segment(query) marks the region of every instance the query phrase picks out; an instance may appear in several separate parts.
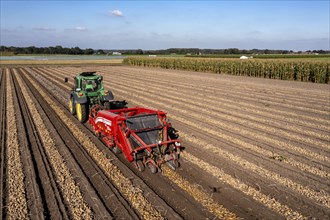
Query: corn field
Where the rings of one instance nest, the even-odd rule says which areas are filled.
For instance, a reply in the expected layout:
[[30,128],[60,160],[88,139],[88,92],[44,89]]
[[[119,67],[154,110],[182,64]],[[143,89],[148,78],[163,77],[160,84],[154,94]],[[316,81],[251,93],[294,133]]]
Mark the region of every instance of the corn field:
[[150,67],[158,67],[168,69],[186,70],[190,71],[209,72],[220,74],[224,74],[255,77],[297,81],[321,83],[329,83],[330,79],[330,61],[312,60],[252,60],[221,59],[199,58],[171,58],[137,57],[131,57],[124,59],[123,63],[128,65]]

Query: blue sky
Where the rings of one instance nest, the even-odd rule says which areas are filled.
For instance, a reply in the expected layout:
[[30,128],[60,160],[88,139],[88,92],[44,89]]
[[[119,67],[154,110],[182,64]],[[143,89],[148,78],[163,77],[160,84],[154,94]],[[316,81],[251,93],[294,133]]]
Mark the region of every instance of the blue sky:
[[1,0],[1,35],[0,44],[8,46],[36,46],[40,47],[61,45],[65,47],[74,47],[100,49],[140,49],[192,48],[209,48],[270,49],[305,50],[322,49],[329,50],[330,20],[329,16],[330,6],[329,0],[317,1],[300,0],[290,1],[269,1],[265,0],[253,1],[215,1],[174,1],[127,1],[123,0],[113,1],[106,0],[100,1],[64,1],[52,0],[26,1]]

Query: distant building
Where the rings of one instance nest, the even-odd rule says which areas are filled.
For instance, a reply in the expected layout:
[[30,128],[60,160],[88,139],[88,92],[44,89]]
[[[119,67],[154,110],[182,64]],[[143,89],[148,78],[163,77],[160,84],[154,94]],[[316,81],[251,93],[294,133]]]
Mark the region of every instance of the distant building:
[[241,56],[240,59],[250,59],[246,56]]
[[122,53],[118,52],[113,52],[112,55],[122,55]]
[[149,55],[149,57],[157,57],[157,55]]

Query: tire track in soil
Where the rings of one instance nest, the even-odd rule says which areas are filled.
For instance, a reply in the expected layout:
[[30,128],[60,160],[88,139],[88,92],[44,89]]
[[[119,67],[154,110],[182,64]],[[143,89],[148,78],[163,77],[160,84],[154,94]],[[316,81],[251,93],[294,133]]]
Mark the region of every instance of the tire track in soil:
[[[231,215],[227,213],[229,212],[225,212],[227,211],[222,208],[223,207],[217,206],[219,207],[217,212],[214,213],[217,214],[221,216],[220,213],[220,212],[224,213],[229,216]],[[211,205],[209,204],[213,205],[214,206],[215,205],[217,207],[216,203],[213,202],[213,204],[212,203],[212,202],[210,203],[208,204],[204,203],[207,205]],[[68,90],[71,88],[67,86],[65,86],[67,91]],[[38,73],[44,75],[38,71],[37,71]],[[199,195],[201,195],[203,194],[199,192]],[[195,190],[197,193],[198,191],[197,189],[197,191]],[[124,157],[123,159],[125,160]]]
[[[53,138],[57,132],[59,137],[66,149],[61,151],[62,156],[66,158],[66,164],[73,160],[78,164],[79,168],[73,168],[76,169],[80,169],[80,173],[76,171],[75,178],[80,186],[89,185],[84,187],[83,195],[94,212],[94,218],[99,219],[106,219],[114,217],[120,219],[140,219],[114,186],[100,169],[92,158],[84,152],[83,148],[77,139],[75,138],[67,127],[48,104],[40,95],[24,76],[22,72],[21,74],[25,82],[26,82],[37,101],[45,113],[45,117],[51,121],[48,123],[56,129],[52,132]],[[74,169],[70,169],[72,173]]]
[[88,219],[92,218],[91,210],[86,204],[81,195],[80,191],[63,160],[56,148],[54,140],[51,137],[41,116],[32,100],[28,91],[16,69],[14,69],[16,80],[15,85],[19,85],[22,97],[24,98],[27,109],[27,114],[31,114],[31,123],[34,123],[35,134],[39,147],[39,151],[42,152],[42,160],[47,161],[45,163],[48,168],[48,178],[50,178],[53,183],[52,187],[55,192],[56,202],[61,211],[57,210],[57,206],[52,210],[59,216],[69,219],[79,219],[81,218]]
[[[280,209],[287,210],[285,211],[286,212],[287,212],[288,209],[289,211],[290,209],[285,206],[279,206],[278,203],[274,202],[273,200],[269,199],[268,201],[273,201],[274,204],[276,205],[272,205],[276,207],[274,208],[273,206],[273,208],[278,210]],[[288,216],[288,219],[290,215],[300,215],[293,211],[290,211],[290,213],[286,213],[287,218]],[[261,198],[265,198],[264,197],[261,196]],[[283,210],[282,214],[285,212],[284,211]],[[265,200],[267,199],[263,199]]]
[[6,154],[5,155],[6,149],[6,74],[6,70],[1,68],[0,71],[0,208],[1,214],[0,218],[5,220],[6,214],[5,216],[6,195],[5,191],[6,187],[6,180],[5,176],[6,172],[5,162]]
[[13,91],[13,87],[10,74],[9,69],[7,69],[6,76],[6,94],[7,98],[6,107],[7,130],[6,141],[6,159],[5,157],[6,165],[6,175],[5,179],[6,183],[7,197],[5,211],[4,210],[7,219],[29,219],[27,207],[26,192],[24,186],[24,175],[20,156],[18,139],[17,120],[14,107]]

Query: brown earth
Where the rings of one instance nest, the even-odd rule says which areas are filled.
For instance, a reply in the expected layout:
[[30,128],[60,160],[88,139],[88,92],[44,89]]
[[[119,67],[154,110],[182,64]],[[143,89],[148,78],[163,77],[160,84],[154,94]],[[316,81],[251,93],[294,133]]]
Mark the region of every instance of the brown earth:
[[[14,86],[13,90],[21,160],[23,165],[24,183],[29,216],[33,219],[49,217],[69,219],[77,217],[77,213],[83,213],[67,200],[74,192],[82,195],[81,200],[91,212],[92,218],[103,219],[157,219],[161,217],[171,219],[225,219],[232,218],[255,219],[302,219],[306,218],[329,219],[330,207],[330,85],[273,80],[192,72],[120,66],[44,67],[1,67],[0,73],[1,82],[0,86],[1,182],[0,186],[2,218],[7,218],[6,204],[10,193],[6,191],[7,167],[5,162],[7,142],[5,111],[8,102],[6,92],[6,71],[10,71],[9,76]],[[63,84],[64,77],[71,77],[82,71],[88,70],[97,71],[105,77],[105,86],[112,90],[117,100],[126,99],[131,106],[138,105],[167,111],[174,127],[180,131],[185,149],[180,160],[181,166],[175,173],[164,168],[163,173],[153,174],[147,171],[139,172],[120,155],[115,155],[94,136],[89,125],[81,125],[68,111],[68,100],[71,84]],[[72,175],[73,182],[66,191],[57,183],[61,175],[52,162],[52,155],[45,153],[45,149],[48,145],[42,139],[46,134],[50,134],[49,138],[56,148],[63,161],[63,165],[69,172],[68,181]],[[38,122],[31,106],[26,104],[31,100],[43,120]],[[38,123],[44,123],[48,131],[44,134],[37,129]],[[19,84],[17,80],[22,80],[23,84]],[[25,88],[28,94],[22,94]],[[87,139],[81,139],[82,133]],[[118,179],[116,173],[123,177]]]

